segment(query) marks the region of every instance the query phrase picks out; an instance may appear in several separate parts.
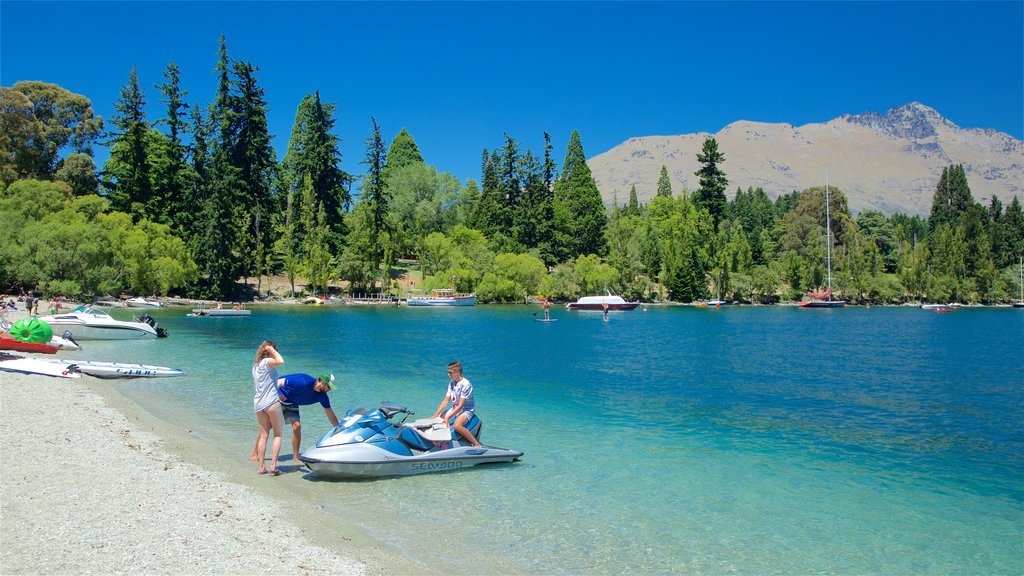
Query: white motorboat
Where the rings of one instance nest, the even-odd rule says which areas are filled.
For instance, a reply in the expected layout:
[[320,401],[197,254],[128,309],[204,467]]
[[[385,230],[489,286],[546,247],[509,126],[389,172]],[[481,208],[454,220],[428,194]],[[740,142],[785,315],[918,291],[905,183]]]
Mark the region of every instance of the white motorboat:
[[150,337],[166,337],[166,332],[162,329],[158,328],[155,320],[146,313],[139,319],[134,318],[130,321],[117,320],[104,311],[87,305],[82,305],[69,312],[40,317],[39,319],[50,325],[54,330],[69,331],[75,339],[130,339]]
[[475,293],[467,294],[457,293],[452,289],[434,289],[430,295],[419,295],[409,296],[406,300],[407,306],[414,307],[418,306],[421,307],[428,306],[432,307],[443,306],[474,306],[476,299]]
[[230,317],[251,316],[251,310],[242,308],[242,305],[238,305],[232,308],[200,308],[194,309],[187,316],[197,317],[201,316],[220,317]]
[[570,310],[602,310],[607,307],[608,310],[632,310],[639,306],[639,302],[627,302],[622,297],[608,293],[606,296],[585,296],[580,298],[575,302],[567,303],[566,308]]
[[124,302],[128,307],[135,308],[161,308],[165,306],[165,304],[156,300],[151,300],[141,296],[129,299]]

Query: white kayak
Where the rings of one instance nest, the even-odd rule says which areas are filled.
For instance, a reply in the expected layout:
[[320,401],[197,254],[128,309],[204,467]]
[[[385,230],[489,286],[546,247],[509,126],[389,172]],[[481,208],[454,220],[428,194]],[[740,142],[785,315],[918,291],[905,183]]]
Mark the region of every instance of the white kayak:
[[173,377],[180,376],[184,373],[181,369],[150,365],[123,363],[87,361],[70,362],[70,369],[95,377],[108,379],[123,378],[150,378]]
[[0,355],[0,371],[6,371],[66,378],[80,378],[80,372],[71,369],[71,365],[67,363],[8,355]]

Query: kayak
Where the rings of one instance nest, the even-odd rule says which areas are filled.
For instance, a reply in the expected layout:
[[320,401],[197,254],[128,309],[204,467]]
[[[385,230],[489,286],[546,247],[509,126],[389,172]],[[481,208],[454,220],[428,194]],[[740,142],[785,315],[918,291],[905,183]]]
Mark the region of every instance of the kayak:
[[68,362],[69,369],[98,378],[110,379],[121,378],[148,378],[175,377],[183,375],[183,371],[177,368],[138,364],[107,362],[85,361]]
[[60,362],[0,354],[0,371],[6,371],[66,378],[78,378],[82,375],[76,371],[72,371],[69,365]]
[[54,354],[58,351],[59,347],[49,343],[27,342],[14,339],[4,334],[0,334],[0,350],[8,350],[26,352],[48,354]]

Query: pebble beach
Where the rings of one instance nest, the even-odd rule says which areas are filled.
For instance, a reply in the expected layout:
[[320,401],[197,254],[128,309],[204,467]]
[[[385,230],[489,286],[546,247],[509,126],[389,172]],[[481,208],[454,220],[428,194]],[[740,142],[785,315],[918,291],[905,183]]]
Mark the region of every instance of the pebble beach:
[[[0,480],[0,574],[308,574],[363,575],[405,573],[411,569],[359,534],[342,535],[320,527],[272,496],[274,477],[256,475],[252,463],[239,464],[236,477],[229,478],[183,459],[181,448],[188,449],[188,438],[148,416],[112,391],[106,382],[85,376],[73,380],[0,371],[0,448],[5,458]],[[26,315],[20,310],[7,316],[12,322]]]

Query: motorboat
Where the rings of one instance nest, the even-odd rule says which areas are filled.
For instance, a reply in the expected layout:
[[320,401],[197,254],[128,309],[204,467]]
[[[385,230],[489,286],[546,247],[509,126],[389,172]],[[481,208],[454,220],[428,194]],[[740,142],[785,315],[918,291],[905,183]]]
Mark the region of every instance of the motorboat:
[[[380,407],[369,412],[361,408],[349,411],[339,425],[324,434],[314,446],[304,451],[298,458],[318,477],[329,479],[353,479],[411,475],[433,472],[455,471],[483,464],[514,462],[523,456],[522,452],[484,445],[477,448],[467,443],[453,430],[448,428],[440,418],[421,419],[405,424],[405,420],[414,413],[404,407],[390,402],[383,402]],[[479,441],[483,423],[475,414],[466,425]],[[399,423],[391,420],[400,414],[405,415]]]
[[251,310],[245,309],[242,304],[237,304],[231,308],[223,308],[219,306],[212,308],[200,308],[194,309],[186,316],[197,317],[238,317],[251,315]]
[[161,308],[165,306],[163,302],[147,299],[141,296],[139,297],[132,298],[125,300],[126,307],[137,308]]
[[452,289],[433,289],[430,295],[415,295],[407,297],[407,306],[411,307],[416,306],[422,307],[431,306],[435,307],[442,306],[474,306],[476,301],[476,297],[475,293],[466,294],[462,293],[457,293]]
[[130,339],[150,337],[166,337],[167,333],[162,329],[157,327],[157,322],[148,314],[144,314],[139,318],[134,318],[130,321],[117,320],[104,311],[88,305],[78,307],[67,313],[56,314],[38,318],[56,329],[70,331],[75,339]]
[[607,304],[607,310],[633,310],[639,306],[639,302],[626,302],[622,297],[608,293],[607,295],[601,296],[585,296],[580,298],[575,302],[567,303],[566,308],[570,310],[603,310]]

